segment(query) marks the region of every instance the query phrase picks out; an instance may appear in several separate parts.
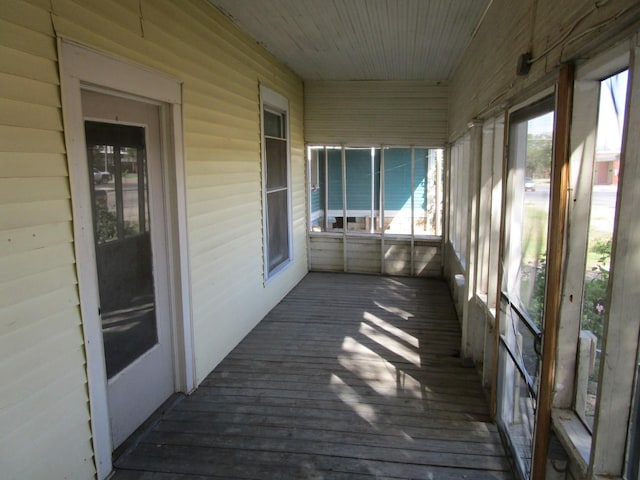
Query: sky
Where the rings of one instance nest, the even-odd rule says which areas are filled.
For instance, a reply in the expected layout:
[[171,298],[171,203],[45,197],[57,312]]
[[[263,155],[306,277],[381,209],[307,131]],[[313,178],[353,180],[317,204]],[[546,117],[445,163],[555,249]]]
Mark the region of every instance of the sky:
[[623,123],[624,119],[628,74],[628,69],[601,82],[601,90],[599,112],[599,118],[597,136],[597,151],[610,151],[619,152],[621,144]]

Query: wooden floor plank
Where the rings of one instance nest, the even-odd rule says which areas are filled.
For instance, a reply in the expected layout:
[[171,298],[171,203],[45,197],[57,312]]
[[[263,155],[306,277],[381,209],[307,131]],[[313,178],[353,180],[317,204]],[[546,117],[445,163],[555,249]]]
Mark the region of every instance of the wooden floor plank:
[[[486,414],[486,405],[479,402],[474,402],[471,396],[438,395],[437,397],[426,392],[397,393],[390,389],[376,388],[376,393],[358,394],[358,398],[379,410],[392,413],[393,409],[407,410],[410,414],[415,415],[428,410],[438,410],[467,413]],[[256,404],[254,403],[295,402],[301,406],[308,405],[311,410],[320,404],[329,409],[334,404],[338,410],[342,407],[340,398],[317,399],[325,390],[314,387],[318,385],[300,383],[294,390],[294,385],[288,385],[291,389],[287,391],[283,388],[277,389],[275,384],[268,387],[254,387],[234,388],[234,386],[225,386],[217,388],[210,388],[204,400],[217,403],[225,403],[236,397],[238,402]],[[388,392],[395,395],[392,399],[379,398],[381,393],[388,394]]]
[[192,395],[176,405],[164,418],[142,437],[135,448],[117,460],[116,480],[165,480],[169,478],[288,479],[369,479],[374,478],[513,479],[496,427],[490,422],[487,403],[476,371],[462,366],[459,358],[460,330],[446,283],[431,279],[401,278],[345,274],[311,273],[229,354]]

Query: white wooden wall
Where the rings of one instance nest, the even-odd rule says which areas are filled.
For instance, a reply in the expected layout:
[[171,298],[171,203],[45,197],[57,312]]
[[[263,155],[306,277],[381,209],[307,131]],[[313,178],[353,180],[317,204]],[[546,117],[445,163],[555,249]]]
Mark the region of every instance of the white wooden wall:
[[[637,19],[640,12],[640,4],[635,0],[609,0],[596,9],[592,0],[544,0],[520,2],[509,0],[493,0],[484,20],[450,81],[450,95],[449,140],[457,139],[465,130],[468,122],[494,108],[499,107],[516,97],[526,98],[537,85],[546,74],[557,70],[560,62],[596,51],[604,46],[603,38],[630,35],[624,30]],[[527,76],[516,76],[516,68],[519,55],[531,50],[533,57],[542,57],[533,64]],[[594,43],[595,36],[605,34]],[[564,42],[557,41],[567,34]]]
[[[556,82],[560,65],[570,61],[582,62],[613,46],[619,41],[626,41],[637,31],[640,18],[640,4],[635,0],[612,0],[595,4],[589,0],[514,2],[507,0],[494,0],[450,82],[449,140],[453,141],[465,136],[471,123],[498,115],[542,92]],[[626,435],[624,420],[628,405],[620,407],[621,400],[630,398],[631,394],[621,395],[623,382],[617,383],[626,373],[628,381],[637,360],[634,356],[627,364],[627,368],[610,368],[602,378],[612,379],[610,384],[601,383],[603,394],[599,399],[602,410],[595,417],[601,419],[599,430],[594,435],[592,466],[594,473],[619,473]],[[494,353],[490,344],[475,341],[480,332],[480,322],[486,322],[485,338],[491,331],[493,302],[488,294],[488,304],[483,295],[464,299],[470,313],[464,326],[473,358],[483,358],[485,369]],[[463,265],[450,242],[444,246],[446,275],[454,290],[458,279],[462,282],[474,281],[473,271],[479,264]],[[482,191],[478,186],[471,186],[467,192],[454,192],[454,183],[449,193],[459,199],[467,194],[467,201],[450,204],[451,235],[455,234],[455,219],[471,211],[471,199]],[[560,361],[557,373],[561,380],[556,386],[561,396],[572,399],[571,390],[573,379],[568,377],[567,372],[573,373],[574,350],[570,348],[559,357],[572,360],[566,366]],[[535,59],[527,76],[516,75],[517,56],[529,50]],[[637,335],[627,335],[628,342],[616,342],[616,360],[624,357],[617,349],[636,352]],[[497,290],[495,275],[489,272],[486,294]],[[591,444],[591,434],[576,436],[583,447]],[[468,170],[477,169],[478,165],[470,158],[464,165]],[[568,469],[577,472],[577,456],[572,458]],[[571,331],[566,331],[562,348],[568,344]],[[490,258],[489,269],[496,269],[499,265]],[[573,338],[575,343],[577,330],[573,328]],[[574,478],[585,478],[582,472]],[[635,285],[625,279],[621,283]],[[485,370],[485,385],[489,384]],[[632,261],[623,265],[635,265]]]
[[440,277],[442,272],[441,240],[416,239],[413,246],[414,252],[412,256],[410,238],[385,238],[383,244],[380,236],[347,236],[345,245],[345,238],[340,234],[310,234],[309,249],[309,270],[314,271],[322,271],[396,275],[405,276]]
[[[94,477],[84,353],[72,234],[70,198],[61,109],[56,41],[58,35],[169,75],[183,82],[184,139],[187,176],[187,205],[196,368],[199,382],[307,271],[303,136],[303,86],[300,79],[258,46],[205,1],[144,0],[133,2],[126,0],[3,0],[0,10],[0,476],[4,479]],[[260,82],[286,96],[290,101],[294,263],[265,287],[263,283],[259,87]]]
[[305,92],[305,141],[310,144],[325,145],[415,145],[442,146],[447,142],[449,89],[446,85],[414,81],[309,81],[304,84]]

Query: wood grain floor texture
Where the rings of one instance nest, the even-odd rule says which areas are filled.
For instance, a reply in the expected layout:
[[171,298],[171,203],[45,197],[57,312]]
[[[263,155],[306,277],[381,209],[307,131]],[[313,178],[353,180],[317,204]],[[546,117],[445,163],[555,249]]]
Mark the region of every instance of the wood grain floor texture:
[[512,479],[512,474],[495,425],[491,423],[486,402],[476,370],[462,367],[459,357],[460,331],[446,283],[436,280],[342,274],[310,273],[232,352],[203,382],[195,393],[181,401],[144,435],[134,449],[118,459],[115,479],[352,479]]

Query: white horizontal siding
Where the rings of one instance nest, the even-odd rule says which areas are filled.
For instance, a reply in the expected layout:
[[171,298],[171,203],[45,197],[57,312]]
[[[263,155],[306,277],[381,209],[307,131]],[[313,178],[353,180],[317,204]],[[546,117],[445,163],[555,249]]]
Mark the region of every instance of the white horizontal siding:
[[23,1],[11,0],[0,9],[0,234],[2,238],[0,242],[0,451],[1,477],[9,479],[36,478],[91,478],[94,474],[89,427],[84,350],[79,311],[72,240],[70,197],[60,105],[56,44],[48,11]]
[[[183,81],[184,120],[190,250],[191,254],[197,377],[201,380],[303,274],[305,266],[304,231],[299,228],[294,233],[296,260],[294,267],[265,290],[262,283],[261,179],[259,106],[258,85],[261,81],[289,97],[291,107],[293,201],[300,200],[304,187],[302,152],[302,86],[300,80],[265,53],[213,8],[201,2],[192,2],[178,5],[169,1],[143,3],[141,20],[139,10],[126,1],[94,2],[88,7],[64,0],[56,10],[63,18],[56,18],[57,27],[76,40],[119,54],[170,74]],[[234,290],[257,300],[248,304],[234,300]],[[300,215],[305,209],[294,209],[294,214]]]
[[[0,261],[0,461],[3,478],[90,478],[94,477],[83,342],[73,247],[71,203],[62,122],[55,34],[169,75],[182,81],[188,224],[197,379],[201,380],[266,313],[292,288],[307,270],[303,144],[303,85],[299,79],[206,2],[161,0],[134,2],[127,0],[8,0],[0,11]],[[265,287],[263,280],[259,83],[280,92],[290,100],[294,263]]]
[[444,85],[409,81],[385,81],[319,82],[307,81],[305,85],[305,142],[312,144],[339,145],[343,144],[356,145],[417,145],[440,146],[445,144],[448,136],[448,87]]
[[[142,3],[142,9],[124,0],[82,3],[60,0],[56,5],[55,25],[59,32],[77,41],[127,58],[172,75],[183,82],[184,139],[186,156],[189,242],[192,268],[192,288],[197,376],[200,381],[302,276],[306,266],[303,223],[297,217],[304,215],[304,208],[294,207],[294,216],[299,226],[294,231],[295,265],[265,289],[262,283],[262,247],[259,83],[265,83],[290,99],[291,113],[293,200],[304,203],[304,186],[302,144],[302,85],[299,79],[265,52],[212,7],[203,2],[175,3],[167,0]],[[248,304],[233,299],[235,290],[256,300]]]

